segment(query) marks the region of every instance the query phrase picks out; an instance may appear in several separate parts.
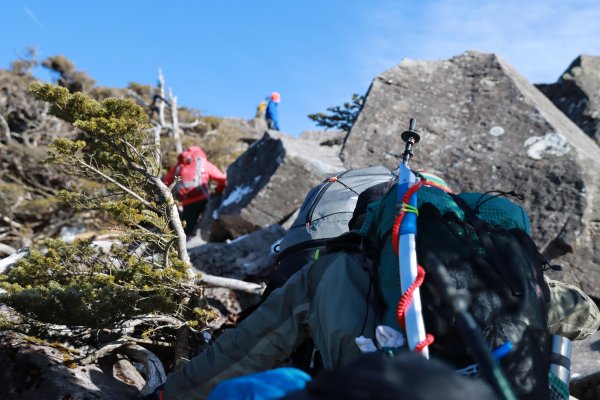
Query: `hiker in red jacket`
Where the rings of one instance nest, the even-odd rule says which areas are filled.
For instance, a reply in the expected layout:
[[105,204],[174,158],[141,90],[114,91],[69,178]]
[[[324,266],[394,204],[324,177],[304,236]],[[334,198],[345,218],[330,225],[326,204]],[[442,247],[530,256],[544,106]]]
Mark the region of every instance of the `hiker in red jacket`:
[[180,217],[185,223],[184,231],[188,239],[193,235],[198,218],[205,208],[210,195],[209,179],[216,182],[215,193],[222,193],[226,185],[226,175],[222,172],[213,164],[207,160],[207,156],[201,148],[197,146],[191,146],[178,156],[178,162],[167,174],[162,181],[168,186],[173,185],[171,189],[175,198],[180,201],[183,207]]

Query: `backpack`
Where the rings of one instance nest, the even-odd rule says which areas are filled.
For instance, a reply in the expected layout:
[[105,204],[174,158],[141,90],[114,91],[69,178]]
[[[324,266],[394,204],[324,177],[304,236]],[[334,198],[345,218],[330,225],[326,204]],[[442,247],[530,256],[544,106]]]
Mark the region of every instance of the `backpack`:
[[313,259],[317,259],[320,253],[324,251],[326,241],[349,231],[348,223],[352,217],[359,195],[368,188],[376,184],[391,181],[395,177],[390,170],[382,166],[370,167],[339,172],[311,189],[305,198],[297,216],[279,245],[276,259],[277,269],[264,293],[264,299],[273,290],[283,285],[288,278]]
[[191,192],[197,189],[205,193],[208,198],[209,190],[206,184],[203,184],[203,179],[202,175],[204,170],[204,163],[206,159],[203,152],[194,151],[194,147],[191,147],[180,154],[180,159],[183,161],[178,163],[175,172],[175,183],[172,188],[171,191],[176,200],[181,201],[187,197]]
[[[280,287],[296,272],[313,260],[317,259],[322,252],[326,251],[326,242],[349,231],[348,224],[352,217],[359,195],[364,191],[375,184],[391,181],[395,177],[390,170],[382,166],[377,166],[359,169],[342,171],[325,180],[310,190],[300,208],[297,216],[285,236],[276,247],[276,270],[264,291],[262,297],[263,302],[272,291]],[[311,339],[307,339],[296,350],[290,358],[292,365],[312,374],[316,373],[321,367],[320,356]],[[243,311],[239,320],[244,319],[258,307],[260,303]]]
[[[491,350],[511,342],[512,349],[501,361],[501,365],[517,397],[524,399],[548,398],[550,338],[547,326],[546,304],[549,300],[548,287],[543,283],[542,259],[536,246],[528,234],[529,222],[524,210],[510,200],[479,193],[452,195],[434,186],[422,186],[417,193],[417,207],[418,211],[416,243],[417,261],[425,271],[425,278],[420,290],[426,332],[434,334],[435,340],[429,347],[430,356],[444,361],[459,370],[476,363],[447,308],[441,301],[438,289],[426,271],[433,267],[431,254],[444,265],[456,289],[465,289],[470,295],[469,313],[473,316]],[[397,213],[395,185],[380,201],[371,203],[366,220],[360,232],[364,243],[378,259],[374,261],[379,279],[378,286],[384,304],[381,317],[383,324],[401,330],[396,313],[400,292],[398,258],[392,246],[392,229]]]

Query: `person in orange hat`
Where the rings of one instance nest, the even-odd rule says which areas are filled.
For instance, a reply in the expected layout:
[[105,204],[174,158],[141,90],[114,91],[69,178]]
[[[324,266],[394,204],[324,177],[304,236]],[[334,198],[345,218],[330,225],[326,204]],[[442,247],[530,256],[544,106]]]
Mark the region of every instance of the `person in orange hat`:
[[268,103],[265,117],[267,122],[268,129],[275,130],[279,131],[280,130],[278,114],[278,105],[281,99],[281,95],[277,92],[273,92],[270,97],[269,103]]

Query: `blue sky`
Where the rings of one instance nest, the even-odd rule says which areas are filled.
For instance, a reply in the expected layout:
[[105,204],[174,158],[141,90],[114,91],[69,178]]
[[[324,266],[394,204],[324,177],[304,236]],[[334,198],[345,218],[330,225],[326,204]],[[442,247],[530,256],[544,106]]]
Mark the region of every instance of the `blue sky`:
[[[58,53],[66,56],[103,86],[125,87],[131,81],[147,84],[155,84],[158,68],[163,68],[167,86],[172,88],[181,105],[199,109],[205,115],[251,118],[259,101],[274,90],[281,92],[280,117],[283,131],[293,134],[316,128],[306,116],[350,99],[352,93],[364,93],[375,76],[396,65],[403,59],[445,59],[468,50],[496,52],[534,83],[553,83],[578,54],[600,55],[600,0],[488,0],[369,0],[237,1],[173,0],[166,2],[152,0],[90,1],[5,0],[2,5],[0,68],[6,68],[26,46],[37,46],[41,59]],[[47,80],[49,74],[39,71],[38,76]]]

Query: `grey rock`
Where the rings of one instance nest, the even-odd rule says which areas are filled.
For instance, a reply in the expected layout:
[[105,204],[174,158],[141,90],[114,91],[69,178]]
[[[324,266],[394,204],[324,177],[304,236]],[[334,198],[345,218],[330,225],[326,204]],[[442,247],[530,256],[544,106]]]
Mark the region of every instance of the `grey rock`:
[[33,96],[28,92],[28,85],[33,82],[33,78],[18,76],[5,70],[0,70],[0,116],[4,118],[11,131],[20,133],[37,125],[39,125],[46,116],[47,107],[44,103],[34,100]]
[[248,120],[237,118],[222,118],[219,128],[219,131],[223,132],[235,130],[236,131],[244,132],[244,136],[240,139],[249,143],[250,143],[261,138],[266,129],[266,122],[261,119],[254,119]]
[[[256,282],[264,282],[269,280],[276,267],[274,254],[271,249],[273,244],[284,236],[285,231],[280,225],[272,225],[226,243],[209,243],[196,247],[187,249],[195,272],[203,271],[208,274]],[[217,313],[217,318],[208,325],[213,329],[219,329],[226,324],[234,324],[242,311],[257,304],[260,300],[260,296],[222,288],[204,288],[204,297],[207,306]]]
[[600,297],[600,222],[597,216],[600,211],[600,148],[530,83],[497,55],[474,52],[468,52],[447,61],[404,61],[398,66],[375,78],[367,95],[364,106],[347,139],[341,155],[346,167],[353,168],[381,164],[393,169],[400,160],[405,146],[399,135],[408,127],[409,119],[414,116],[422,139],[415,147],[411,167],[437,173],[444,177],[455,191],[514,190],[525,195],[523,204],[532,219],[532,236],[544,253],[565,267],[561,273],[552,273],[553,277],[574,283],[594,297]]
[[600,332],[599,332],[584,340],[572,342],[571,369],[571,376],[570,389],[571,395],[580,400],[593,399],[597,399],[600,392]]
[[214,216],[219,219],[222,228],[234,238],[272,224],[279,224],[288,218],[301,204],[307,192],[315,185],[330,175],[344,169],[337,153],[326,146],[318,146],[316,142],[294,138],[278,132],[270,131],[257,141],[227,169],[228,185],[219,208]]
[[48,344],[14,332],[6,331],[0,334],[0,383],[0,398],[5,399],[35,400],[42,399],[71,399],[75,400],[94,399],[136,399],[140,393],[136,386],[140,382],[134,382],[130,385],[116,378],[111,367],[107,372],[98,365],[94,364],[83,367],[77,365],[72,361],[77,356],[61,346]]
[[347,133],[342,131],[328,131],[317,130],[313,131],[305,131],[301,133],[299,137],[302,139],[309,140],[317,141],[320,145],[325,146],[329,146],[342,145]]
[[236,239],[227,243],[209,243],[196,247],[187,249],[191,263],[196,272],[204,271],[205,273],[230,278],[246,280],[261,281],[269,278],[275,267],[275,260],[270,248],[273,243],[284,236],[285,230],[280,226],[275,224]]
[[577,57],[562,75],[555,84],[540,84],[536,85],[552,102],[597,143],[600,144],[600,57],[596,56],[582,55]]

